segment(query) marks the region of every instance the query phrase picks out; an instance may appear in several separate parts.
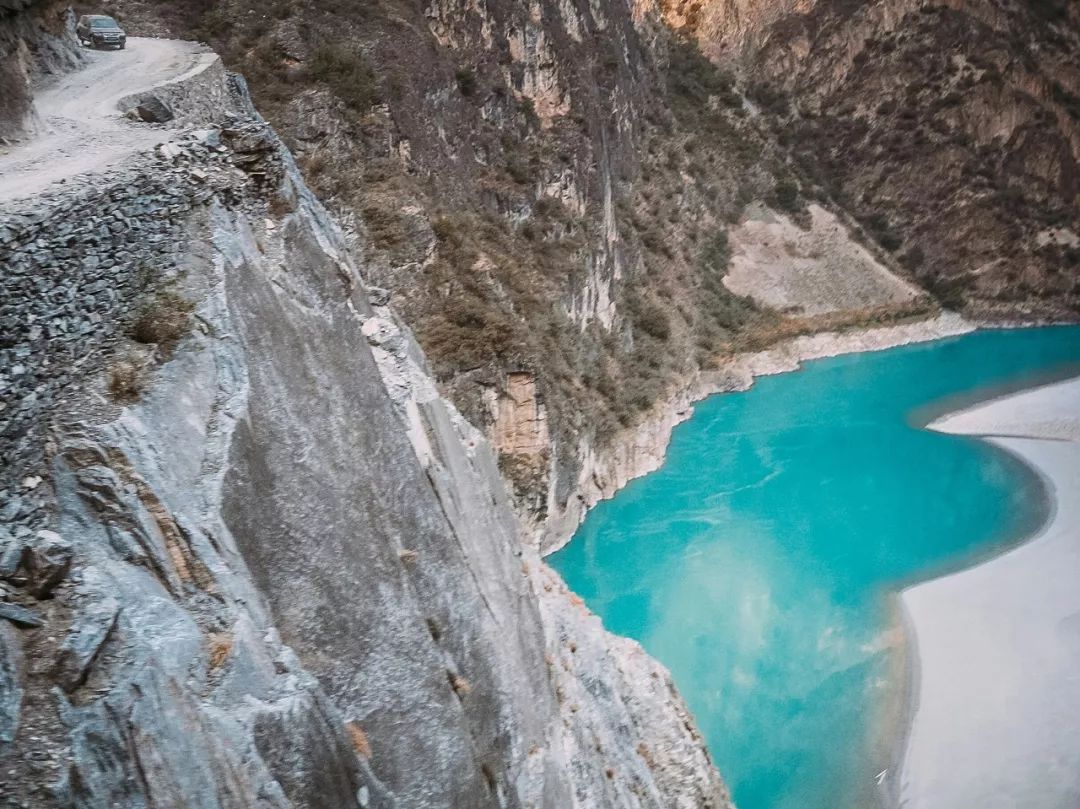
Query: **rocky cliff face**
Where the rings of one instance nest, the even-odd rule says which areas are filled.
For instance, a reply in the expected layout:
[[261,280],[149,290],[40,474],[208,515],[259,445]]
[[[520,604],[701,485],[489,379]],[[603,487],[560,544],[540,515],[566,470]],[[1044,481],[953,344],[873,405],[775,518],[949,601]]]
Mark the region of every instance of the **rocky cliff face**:
[[655,8],[602,1],[518,4],[496,0],[484,3],[302,8],[281,4],[273,14],[244,2],[221,2],[204,14],[146,2],[113,3],[134,31],[194,31],[210,39],[250,80],[258,102],[296,151],[309,181],[354,226],[351,235],[368,249],[371,282],[386,289],[430,359],[438,382],[470,420],[482,427],[499,450],[501,467],[516,492],[519,509],[541,532],[549,517],[571,508],[586,454],[615,447],[619,433],[637,428],[648,411],[701,367],[708,367],[753,325],[769,326],[771,317],[721,284],[727,248],[723,232],[749,199],[769,197],[788,172],[726,75],[666,29]]
[[32,85],[51,73],[62,72],[78,64],[79,55],[66,31],[73,23],[67,4],[53,0],[1,0],[0,5],[0,144],[20,138],[33,131],[37,124],[32,103]]
[[[980,318],[1036,319],[1076,317],[1076,220],[1075,7],[1052,0],[1035,4],[912,0],[676,0],[445,4],[408,4],[256,7],[246,0],[183,4],[114,0],[110,6],[138,31],[194,33],[210,40],[251,79],[257,99],[297,153],[308,180],[345,216],[351,236],[367,248],[372,282],[386,289],[430,358],[441,389],[492,439],[521,513],[542,543],[581,513],[580,494],[605,467],[616,480],[632,474],[622,461],[687,392],[738,354],[800,333],[931,316],[941,304]],[[790,248],[800,268],[819,265],[801,280],[757,274],[759,262],[782,268]],[[774,219],[814,234],[806,239],[759,226]],[[860,264],[836,284],[827,266],[844,266],[853,255]]]
[[1080,306],[1080,237],[1075,226],[1080,210],[1080,76],[1075,57],[1080,45],[1080,7],[1064,0],[1021,2],[890,0],[857,4],[822,0],[798,4],[757,3],[748,28],[746,10],[725,2],[698,3],[686,24],[706,47],[737,55],[747,74],[759,77],[758,98],[780,114],[772,120],[777,136],[790,144],[807,182],[819,184],[834,202],[855,215],[919,280],[949,305],[986,318],[1075,318]]
[[82,179],[0,210],[0,259],[4,264],[0,381],[4,386],[0,555],[0,766],[4,800],[18,806],[513,807],[726,807],[727,795],[666,672],[632,643],[610,637],[522,539],[487,441],[438,392],[423,354],[378,290],[368,296],[366,265],[304,183],[288,152],[246,103],[242,86],[214,121],[101,177]]

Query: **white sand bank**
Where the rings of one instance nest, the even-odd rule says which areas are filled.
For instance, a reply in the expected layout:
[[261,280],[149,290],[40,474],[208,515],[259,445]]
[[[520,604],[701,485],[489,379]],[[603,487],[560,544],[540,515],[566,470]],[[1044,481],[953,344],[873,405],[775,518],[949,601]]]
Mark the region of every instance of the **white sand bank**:
[[907,589],[902,598],[914,630],[918,659],[917,699],[901,777],[899,805],[911,809],[1075,809],[1080,806],[1080,378],[997,400],[934,422],[932,428],[961,434],[1010,437],[990,439],[1041,472],[1055,501],[1052,519],[1030,542],[974,568]]

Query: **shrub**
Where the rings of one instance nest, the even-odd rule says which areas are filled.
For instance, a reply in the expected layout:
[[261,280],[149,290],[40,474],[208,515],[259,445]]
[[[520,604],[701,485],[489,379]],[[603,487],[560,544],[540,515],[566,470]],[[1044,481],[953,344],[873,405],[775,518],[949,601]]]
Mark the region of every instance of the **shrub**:
[[721,230],[710,236],[701,252],[699,261],[702,269],[711,275],[721,276],[726,273],[730,260],[730,249],[727,231]]
[[218,669],[224,664],[232,650],[233,646],[233,639],[232,635],[226,632],[211,633],[208,638],[208,661],[210,669]]
[[532,174],[527,163],[516,155],[512,155],[507,159],[506,168],[507,173],[515,183],[522,185],[529,185],[532,181]]
[[920,268],[925,262],[925,254],[923,249],[919,246],[915,246],[902,255],[899,260],[902,265],[910,271],[914,271]]
[[346,723],[346,731],[355,753],[360,757],[367,758],[371,757],[371,750],[370,743],[366,734],[359,723],[355,721],[350,721]]
[[783,116],[789,113],[790,107],[788,98],[780,89],[765,81],[752,83],[748,89],[748,94],[754,102],[758,104],[761,108],[775,115]]
[[1031,11],[1036,17],[1049,22],[1057,22],[1066,20],[1068,16],[1068,4],[1069,0],[1028,0],[1028,5]]
[[477,79],[475,74],[470,68],[461,68],[455,72],[455,79],[458,87],[463,96],[469,97],[473,95],[477,88]]
[[893,252],[899,249],[902,245],[903,241],[898,235],[891,231],[886,231],[878,234],[878,241],[881,246],[888,251]]
[[118,401],[133,401],[138,400],[146,384],[146,377],[142,365],[136,357],[131,357],[119,360],[111,365],[107,373],[107,383],[110,394]]
[[953,277],[941,276],[936,276],[926,279],[925,284],[927,288],[943,307],[955,310],[962,309],[965,303],[965,289],[973,282],[973,278],[970,274],[964,273]]
[[408,220],[396,209],[380,200],[372,200],[362,208],[361,213],[374,247],[380,250],[388,250],[398,246],[405,242],[409,234],[408,229]]
[[793,182],[789,180],[781,180],[776,183],[773,194],[772,199],[773,204],[780,210],[790,213],[794,213],[800,210],[799,199],[799,190],[797,185]]
[[170,351],[186,332],[193,304],[172,291],[162,291],[140,309],[129,331],[129,336],[137,342],[145,344],[156,344],[166,351]]
[[670,336],[670,322],[667,314],[661,307],[654,303],[648,302],[643,302],[635,314],[635,324],[646,334],[660,341],[666,341]]
[[472,688],[471,684],[464,677],[449,671],[447,673],[448,680],[452,688],[459,698],[462,698],[471,692]]
[[324,84],[340,99],[348,106],[358,111],[365,111],[380,100],[375,74],[360,51],[337,45],[324,45],[316,49],[307,66],[309,75],[314,79]]
[[734,79],[730,74],[720,70],[703,55],[696,44],[686,39],[678,39],[671,47],[668,68],[668,90],[672,97],[674,110],[679,117],[696,118],[707,107],[710,97],[717,96],[728,106],[741,106],[741,98],[733,91]]

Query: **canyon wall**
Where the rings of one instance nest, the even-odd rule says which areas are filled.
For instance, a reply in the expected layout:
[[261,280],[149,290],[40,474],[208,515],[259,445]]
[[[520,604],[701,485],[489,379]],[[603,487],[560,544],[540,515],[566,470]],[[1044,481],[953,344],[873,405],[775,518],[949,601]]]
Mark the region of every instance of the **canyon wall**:
[[0,5],[0,144],[21,138],[32,132],[39,124],[32,105],[33,85],[49,75],[72,69],[79,63],[79,52],[68,32],[75,25],[67,3],[54,0],[1,0]]
[[879,0],[863,3],[822,0],[779,7],[757,2],[752,26],[746,30],[744,12],[727,1],[695,3],[696,15],[683,26],[710,52],[730,54],[756,86],[751,94],[770,111],[774,133],[789,145],[804,182],[820,186],[834,204],[858,218],[910,273],[947,305],[984,319],[1075,319],[1080,308],[1080,121],[1080,6],[1065,0],[1030,2],[975,0]]
[[76,178],[37,197],[0,207],[0,244],[5,262],[0,359],[4,476],[0,486],[0,765],[5,799],[20,806],[529,807],[726,807],[728,796],[667,673],[633,642],[609,636],[522,538],[492,452],[483,436],[441,397],[420,348],[362,271],[366,263],[304,183],[286,148],[249,106],[239,81],[234,88],[191,90],[206,101],[229,95],[214,119],[97,177]]
[[[112,0],[107,5],[135,32],[202,36],[249,77],[256,99],[297,155],[304,176],[345,222],[348,238],[365,249],[371,283],[383,289],[425,350],[440,388],[492,441],[521,516],[544,545],[578,515],[599,469],[629,469],[643,442],[669,403],[690,399],[699,379],[721,371],[737,354],[820,329],[876,326],[956,308],[975,318],[1031,321],[1077,317],[1077,287],[1075,72],[1075,8],[1052,0],[1036,4],[910,0],[663,0],[625,4],[594,0],[405,5],[264,8],[247,0],[194,4]],[[842,279],[835,295],[828,264],[841,254],[857,256],[870,291],[860,299],[858,279]],[[783,266],[787,249],[805,274],[758,290],[759,265]],[[809,239],[777,233],[770,217],[811,233]],[[912,295],[893,294],[876,281],[888,276]],[[817,297],[793,293],[819,286]]]

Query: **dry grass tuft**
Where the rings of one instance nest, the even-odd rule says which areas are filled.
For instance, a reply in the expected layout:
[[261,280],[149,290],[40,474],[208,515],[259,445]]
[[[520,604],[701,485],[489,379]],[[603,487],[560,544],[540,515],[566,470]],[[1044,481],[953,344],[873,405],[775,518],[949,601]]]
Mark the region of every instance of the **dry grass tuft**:
[[209,664],[211,671],[220,668],[228,658],[233,648],[234,640],[231,634],[226,632],[212,633],[209,637],[208,641],[209,653]]
[[348,721],[345,726],[351,744],[354,750],[357,755],[366,759],[370,758],[372,753],[369,740],[366,734],[359,723],[355,721]]
[[655,768],[655,760],[649,747],[642,741],[637,747],[636,751],[643,760],[648,768],[651,770]]
[[128,357],[117,361],[110,366],[107,372],[107,383],[110,394],[118,401],[129,402],[138,400],[147,383],[147,378],[142,364],[136,357]]
[[462,698],[471,692],[472,688],[471,684],[464,678],[457,674],[448,671],[447,673],[449,682],[452,688],[459,698]]
[[142,344],[155,344],[166,350],[171,350],[187,331],[189,318],[195,305],[173,292],[164,291],[159,293],[141,308],[129,332],[132,339]]

